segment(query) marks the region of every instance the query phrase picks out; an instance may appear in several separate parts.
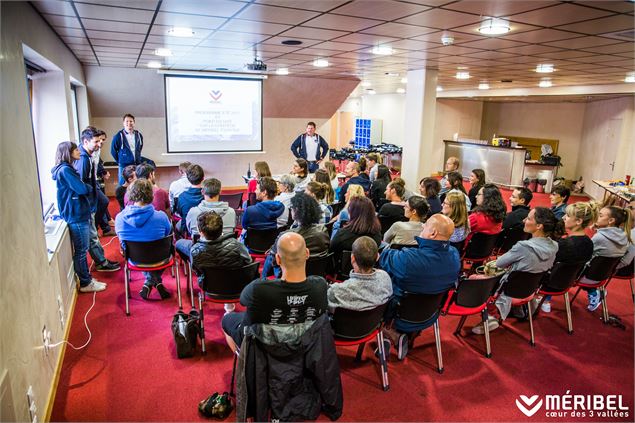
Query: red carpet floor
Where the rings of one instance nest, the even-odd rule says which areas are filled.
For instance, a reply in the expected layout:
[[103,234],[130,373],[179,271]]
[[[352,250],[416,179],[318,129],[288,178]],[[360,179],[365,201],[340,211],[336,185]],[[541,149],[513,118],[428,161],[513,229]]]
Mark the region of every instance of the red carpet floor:
[[[363,363],[353,363],[354,349],[338,349],[342,374],[345,404],[342,421],[633,421],[634,364],[633,306],[627,281],[615,281],[610,284],[608,300],[610,312],[622,318],[626,326],[626,331],[604,325],[600,319],[600,310],[590,314],[586,309],[586,295],[581,295],[573,305],[573,321],[575,333],[571,336],[566,333],[566,320],[563,301],[554,298],[552,313],[540,315],[535,323],[537,346],[533,349],[528,343],[529,323],[508,319],[505,326],[492,333],[493,358],[487,359],[480,353],[485,345],[482,337],[471,335],[461,339],[451,335],[458,319],[442,317],[440,321],[445,372],[440,375],[436,371],[433,329],[424,332],[404,362],[397,361],[393,352],[389,362],[390,391],[382,392],[377,362],[368,346]],[[223,306],[205,303],[205,320],[208,354],[188,359],[177,360],[170,330],[171,317],[177,310],[176,298],[160,301],[155,291],[151,301],[143,301],[138,294],[143,282],[142,274],[133,273],[131,308],[132,316],[124,316],[123,270],[118,272],[93,275],[109,284],[108,289],[96,295],[96,304],[86,320],[93,334],[90,344],[80,352],[67,348],[58,386],[51,421],[204,421],[197,413],[198,402],[215,391],[228,390],[231,375],[232,357],[220,329]],[[568,392],[572,394],[623,395],[622,403],[629,408],[627,418],[546,418],[544,406],[531,419],[521,413],[515,404],[520,395],[563,395]],[[75,345],[83,345],[88,335],[82,321],[93,300],[93,294],[79,294],[68,340]],[[116,238],[107,248],[107,257],[121,261]],[[174,293],[174,281],[167,271],[164,280]],[[479,318],[471,317],[466,326],[470,327]],[[182,291],[185,295],[185,277],[181,274]]]

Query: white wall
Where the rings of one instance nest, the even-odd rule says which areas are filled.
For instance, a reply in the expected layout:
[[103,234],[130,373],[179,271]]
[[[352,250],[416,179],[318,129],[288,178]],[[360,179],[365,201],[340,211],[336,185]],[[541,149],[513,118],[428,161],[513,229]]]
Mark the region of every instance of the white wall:
[[[48,60],[64,73],[51,79],[59,98],[54,107],[63,110],[55,116],[62,122],[55,129],[55,136],[66,140],[73,138],[72,131],[64,131],[64,125],[71,128],[69,78],[84,82],[82,66],[27,2],[0,2],[0,37],[2,58],[0,62],[1,111],[0,137],[0,239],[5,241],[0,258],[0,320],[2,324],[0,336],[0,379],[0,412],[3,421],[29,421],[26,397],[27,388],[32,385],[37,409],[38,422],[44,420],[47,412],[47,401],[62,348],[55,348],[46,356],[42,349],[42,328],[45,324],[52,332],[52,339],[55,343],[64,337],[64,330],[59,323],[57,297],[61,295],[66,317],[75,292],[70,290],[66,277],[71,261],[71,248],[66,236],[49,264],[46,248],[40,201],[34,142],[25,76],[23,45],[27,46]],[[61,139],[49,141],[57,144]],[[79,114],[86,116],[87,109]]]
[[405,94],[379,94],[375,95],[364,95],[361,99],[361,117],[365,119],[378,119],[382,120],[382,138],[383,142],[399,145],[403,145],[404,135],[405,99]]

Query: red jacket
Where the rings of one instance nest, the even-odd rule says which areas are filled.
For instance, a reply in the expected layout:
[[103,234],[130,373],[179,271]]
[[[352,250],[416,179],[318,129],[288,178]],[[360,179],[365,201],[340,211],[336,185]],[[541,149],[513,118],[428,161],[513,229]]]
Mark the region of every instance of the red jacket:
[[501,232],[502,228],[502,222],[496,222],[492,217],[481,212],[474,212],[468,216],[470,227],[470,233],[466,240],[466,244],[470,239],[474,233],[481,232],[487,234],[496,234]]

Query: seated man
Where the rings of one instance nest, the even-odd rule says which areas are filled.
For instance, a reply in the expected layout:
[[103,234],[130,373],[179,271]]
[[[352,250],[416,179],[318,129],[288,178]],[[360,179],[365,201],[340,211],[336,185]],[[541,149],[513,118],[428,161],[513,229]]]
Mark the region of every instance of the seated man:
[[180,175],[179,179],[172,182],[169,187],[169,197],[170,207],[173,208],[174,206],[174,199],[178,197],[180,194],[191,186],[190,182],[188,181],[186,173],[187,169],[191,164],[188,160],[179,164],[178,170]]
[[287,174],[281,176],[280,180],[278,181],[278,185],[280,193],[274,198],[275,201],[279,201],[283,204],[285,208],[283,213],[279,216],[277,220],[277,224],[278,228],[280,228],[288,225],[289,221],[290,213],[291,200],[295,194],[295,178],[291,175],[285,175]]
[[[153,199],[152,204],[155,210],[165,212],[169,219],[171,215],[169,200],[167,191],[157,186],[155,178],[155,168],[151,165],[147,163],[143,163],[136,166],[135,171],[136,179],[147,179],[153,184]],[[124,204],[127,206],[133,202],[128,197],[126,193],[124,196]],[[123,177],[125,178],[125,167]]]
[[404,186],[393,181],[388,184],[385,191],[385,198],[390,202],[382,205],[378,212],[378,217],[394,221],[403,220],[405,217],[405,203],[403,199],[405,188]]
[[126,191],[128,187],[136,178],[136,172],[135,174],[136,167],[133,165],[129,165],[124,168],[122,172],[122,176],[124,180],[124,184],[117,187],[115,192],[115,196],[120,206],[120,210],[123,210],[125,207]]
[[256,189],[256,197],[260,202],[247,208],[244,212],[242,218],[242,227],[245,232],[249,228],[261,230],[268,229],[277,229],[277,219],[282,215],[285,210],[284,204],[279,201],[275,201],[277,190],[277,184],[271,177],[263,177],[258,182]]
[[514,189],[509,199],[513,210],[507,214],[503,223],[502,230],[521,229],[524,227],[524,220],[529,213],[530,209],[529,205],[533,197],[532,192],[526,188],[523,187]]
[[562,219],[564,216],[568,201],[571,194],[570,189],[563,185],[558,185],[553,188],[550,195],[551,209],[554,214],[558,220]]
[[[461,264],[458,251],[450,245],[449,239],[454,230],[454,225],[451,219],[441,214],[435,214],[428,219],[420,236],[415,238],[418,244],[418,248],[409,248],[401,250],[388,249],[383,251],[380,258],[380,266],[390,275],[393,285],[394,303],[406,292],[425,294],[435,294],[444,292],[455,286],[458,279]],[[421,325],[414,325],[394,319],[392,328],[384,330],[387,336],[398,347],[398,359],[403,360],[407,353],[408,347],[408,334],[421,330]]]
[[390,276],[383,270],[373,268],[379,256],[376,242],[368,236],[362,236],[353,242],[352,249],[351,262],[353,269],[348,280],[330,285],[327,292],[329,312],[333,312],[338,307],[359,311],[371,309],[386,303],[392,295],[393,291]]
[[184,234],[187,229],[185,225],[185,220],[188,213],[191,208],[197,206],[203,200],[203,196],[201,192],[202,184],[204,177],[204,173],[201,166],[194,164],[187,168],[186,175],[191,186],[182,192],[178,197],[177,205],[175,211],[182,219],[176,227],[177,231]]
[[[197,275],[199,286],[204,286],[204,274],[201,269],[206,268],[218,268],[235,269],[250,264],[252,260],[246,247],[236,239],[233,234],[224,234],[223,230],[224,224],[221,216],[210,210],[201,212],[197,217],[197,231],[201,236],[200,240],[192,245],[192,240],[181,239],[176,242],[176,249],[184,259],[191,260],[193,268]],[[234,310],[234,304],[228,302],[225,306],[226,313]]]
[[198,234],[197,219],[200,214],[206,211],[213,211],[221,217],[223,222],[223,234],[233,234],[236,223],[236,214],[233,208],[226,202],[219,201],[221,189],[221,181],[215,178],[211,178],[203,180],[201,192],[204,198],[196,207],[191,208],[186,217],[186,227],[188,232],[193,236]]
[[345,197],[349,186],[354,184],[362,186],[363,190],[367,193],[370,189],[370,181],[367,175],[364,177],[360,176],[360,166],[358,162],[350,161],[346,166],[345,171],[345,175],[349,178],[345,184],[341,188],[338,199],[339,202],[346,202]]
[[[115,217],[115,229],[124,250],[126,241],[148,242],[158,240],[167,236],[172,232],[172,226],[165,212],[155,210],[152,204],[153,198],[153,185],[148,179],[137,179],[129,186],[128,195],[133,204],[128,206]],[[143,299],[147,300],[153,287],[157,289],[162,299],[170,298],[170,292],[163,286],[161,278],[163,270],[144,272],[145,277],[145,283],[139,294]]]
[[243,328],[252,324],[261,323],[272,325],[288,325],[314,321],[327,311],[327,283],[321,276],[306,276],[305,266],[309,253],[303,237],[297,233],[289,232],[280,237],[277,244],[276,262],[282,267],[282,278],[270,280],[258,279],[252,282],[242,291],[240,303],[247,308],[246,312],[226,314],[222,320],[222,327],[229,347],[235,352],[242,342],[243,338]]

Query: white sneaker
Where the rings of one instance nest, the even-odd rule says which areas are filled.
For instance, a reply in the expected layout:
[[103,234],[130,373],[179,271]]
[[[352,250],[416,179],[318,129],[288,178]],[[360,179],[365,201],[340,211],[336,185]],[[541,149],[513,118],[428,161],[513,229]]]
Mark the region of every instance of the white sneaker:
[[[489,332],[491,332],[495,330],[500,326],[498,320],[492,316],[488,316],[488,321],[487,321]],[[484,326],[482,323],[471,329],[472,333],[480,335],[482,335],[485,333]]]
[[228,314],[234,311],[235,309],[235,304],[233,303],[226,303],[224,304],[225,314]]
[[92,278],[92,282],[96,284],[97,285],[107,287],[107,284],[96,279]]
[[551,303],[546,301],[541,305],[541,311],[546,313],[550,313],[551,311]]
[[97,292],[104,291],[106,288],[106,284],[101,283],[94,280],[91,283],[86,286],[82,287],[79,288],[79,291],[83,293]]

